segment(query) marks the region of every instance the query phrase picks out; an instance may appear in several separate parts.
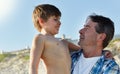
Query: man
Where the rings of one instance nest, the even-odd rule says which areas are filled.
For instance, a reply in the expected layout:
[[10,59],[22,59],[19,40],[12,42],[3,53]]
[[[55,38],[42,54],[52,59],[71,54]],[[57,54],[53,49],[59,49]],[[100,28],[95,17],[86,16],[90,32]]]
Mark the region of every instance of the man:
[[71,74],[120,74],[120,69],[116,62],[115,61],[115,60],[108,58],[106,58],[103,52],[103,50],[109,43],[112,39],[114,35],[114,23],[109,18],[99,15],[90,15],[87,19],[85,23],[84,28],[83,28],[79,31],[80,35],[80,38],[78,43],[81,47],[83,49],[76,52],[72,53],[72,69]]

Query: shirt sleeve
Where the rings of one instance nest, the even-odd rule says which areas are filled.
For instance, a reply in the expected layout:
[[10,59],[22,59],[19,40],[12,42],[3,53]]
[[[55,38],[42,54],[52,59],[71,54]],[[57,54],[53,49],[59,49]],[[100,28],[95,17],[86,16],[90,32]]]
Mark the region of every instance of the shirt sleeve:
[[112,61],[105,65],[103,74],[120,74],[120,68],[118,64],[113,60]]

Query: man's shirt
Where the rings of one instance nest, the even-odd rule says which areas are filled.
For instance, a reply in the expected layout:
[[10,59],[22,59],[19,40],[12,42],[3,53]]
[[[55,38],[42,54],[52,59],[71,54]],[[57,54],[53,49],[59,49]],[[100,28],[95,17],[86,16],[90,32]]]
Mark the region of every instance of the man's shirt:
[[87,58],[85,57],[84,57],[83,53],[82,53],[74,69],[73,74],[89,74],[89,73],[94,65],[100,57],[101,56]]
[[[105,57],[103,53],[102,55],[93,66],[89,73],[90,74],[120,74],[120,69],[116,62],[114,61],[116,60],[110,59]],[[80,51],[74,52],[71,54],[72,60],[71,73],[72,74],[73,74],[74,69],[75,71],[75,66],[76,66],[82,53],[82,50],[78,50]],[[86,71],[85,69],[84,71]],[[78,74],[77,72],[76,74]],[[81,60],[81,59],[80,58],[80,60]],[[88,62],[89,62],[89,61],[88,60]],[[74,72],[74,74],[75,74],[75,73]]]

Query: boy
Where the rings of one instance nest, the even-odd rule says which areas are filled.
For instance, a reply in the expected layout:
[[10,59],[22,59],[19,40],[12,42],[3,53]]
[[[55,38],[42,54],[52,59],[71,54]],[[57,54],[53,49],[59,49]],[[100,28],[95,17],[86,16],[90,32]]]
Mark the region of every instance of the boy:
[[33,19],[34,25],[41,34],[36,35],[34,39],[33,38],[32,48],[30,52],[30,74],[38,74],[38,67],[40,59],[44,59],[43,60],[46,66],[47,70],[47,74],[70,74],[71,68],[71,59],[69,51],[69,49],[77,50],[81,48],[80,47],[73,44],[64,40],[59,40],[53,36],[58,33],[61,23],[60,21],[61,13],[59,10],[59,9],[52,5],[48,4],[41,4],[43,5],[39,5],[34,9],[33,14]]

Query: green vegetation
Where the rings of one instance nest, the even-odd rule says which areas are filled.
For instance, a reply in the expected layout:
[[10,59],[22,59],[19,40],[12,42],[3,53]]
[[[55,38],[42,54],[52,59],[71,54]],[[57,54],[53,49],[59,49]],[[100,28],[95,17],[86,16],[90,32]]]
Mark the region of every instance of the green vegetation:
[[10,55],[11,54],[0,54],[0,62],[4,60],[4,59]]
[[109,43],[108,47],[113,47],[114,46],[114,42],[116,42],[120,41],[120,38],[118,38],[113,40]]
[[116,43],[119,43],[120,42],[120,38],[118,38],[113,40],[112,40],[107,47],[110,48],[114,56],[115,55],[116,55],[120,53],[120,46]]
[[29,58],[29,55],[26,55],[22,58],[25,60],[29,60],[30,56]]
[[112,40],[112,42],[120,41],[120,38]]

